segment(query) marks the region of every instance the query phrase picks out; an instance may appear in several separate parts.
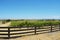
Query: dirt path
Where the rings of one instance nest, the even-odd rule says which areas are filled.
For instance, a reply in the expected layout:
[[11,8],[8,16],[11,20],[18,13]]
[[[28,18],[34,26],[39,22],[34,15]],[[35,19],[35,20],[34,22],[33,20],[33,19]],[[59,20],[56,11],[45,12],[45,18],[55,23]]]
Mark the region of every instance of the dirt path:
[[1,24],[0,27],[6,27],[10,25],[11,23],[12,22],[7,22],[9,23]]
[[27,36],[14,39],[9,39],[12,40],[60,40],[60,31],[58,32],[48,33],[35,35]]
[[22,37],[13,39],[0,39],[1,40],[60,40],[60,31],[56,32],[50,33],[48,33],[35,35],[27,36]]

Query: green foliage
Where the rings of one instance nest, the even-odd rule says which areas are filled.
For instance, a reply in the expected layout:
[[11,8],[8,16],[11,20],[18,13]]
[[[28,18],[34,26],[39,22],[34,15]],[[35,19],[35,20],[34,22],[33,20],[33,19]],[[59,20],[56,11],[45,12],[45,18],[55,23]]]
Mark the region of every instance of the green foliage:
[[31,21],[27,20],[23,20],[19,21],[11,21],[11,26],[13,26],[17,27],[15,26],[19,27],[17,26],[22,27],[38,27],[47,26],[54,25],[58,25],[60,22],[60,21],[39,21],[41,20],[35,21],[33,21],[29,20]]

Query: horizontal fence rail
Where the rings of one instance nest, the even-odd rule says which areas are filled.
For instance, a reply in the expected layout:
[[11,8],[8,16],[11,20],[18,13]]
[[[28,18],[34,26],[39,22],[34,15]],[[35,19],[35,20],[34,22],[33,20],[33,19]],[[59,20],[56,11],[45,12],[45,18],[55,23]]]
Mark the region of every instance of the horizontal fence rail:
[[37,34],[50,32],[59,31],[60,29],[60,25],[58,26],[51,26],[53,25],[49,26],[39,27],[20,27],[22,28],[18,27],[0,27],[0,38],[8,39],[11,38],[15,38],[27,35],[36,35]]

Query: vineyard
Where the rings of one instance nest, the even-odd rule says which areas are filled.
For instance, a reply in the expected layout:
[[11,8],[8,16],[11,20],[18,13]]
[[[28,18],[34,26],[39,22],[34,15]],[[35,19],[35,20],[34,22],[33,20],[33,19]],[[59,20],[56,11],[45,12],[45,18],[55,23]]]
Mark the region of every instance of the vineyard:
[[0,24],[2,24],[2,21],[0,21]]
[[24,20],[22,21],[11,21],[11,26],[15,27],[19,27],[17,26],[22,27],[37,27],[48,26],[55,25],[59,25],[60,23],[60,21],[54,20],[56,21],[49,20],[51,21],[47,21],[35,20]]
[[[13,35],[17,36],[18,33],[19,34],[18,37],[21,36],[30,35],[34,34],[32,35],[37,34],[45,33],[52,32],[60,31],[60,21],[58,20],[13,20],[12,22],[11,20],[11,25],[9,26],[12,26],[13,30],[12,29],[10,30],[16,33],[12,33],[11,31],[12,35]],[[17,31],[18,31],[18,32],[17,33]],[[15,34],[16,34],[16,35],[15,35]]]

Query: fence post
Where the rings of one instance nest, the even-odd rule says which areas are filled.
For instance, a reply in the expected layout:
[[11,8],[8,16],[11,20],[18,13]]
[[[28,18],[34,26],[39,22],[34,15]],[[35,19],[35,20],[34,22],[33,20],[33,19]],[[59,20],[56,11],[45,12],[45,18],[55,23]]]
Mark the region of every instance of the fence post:
[[52,23],[51,25],[51,33],[52,31]]
[[36,26],[35,28],[35,36],[36,34]]
[[60,22],[59,24],[59,32],[60,30]]
[[8,27],[8,40],[10,37],[10,27]]

